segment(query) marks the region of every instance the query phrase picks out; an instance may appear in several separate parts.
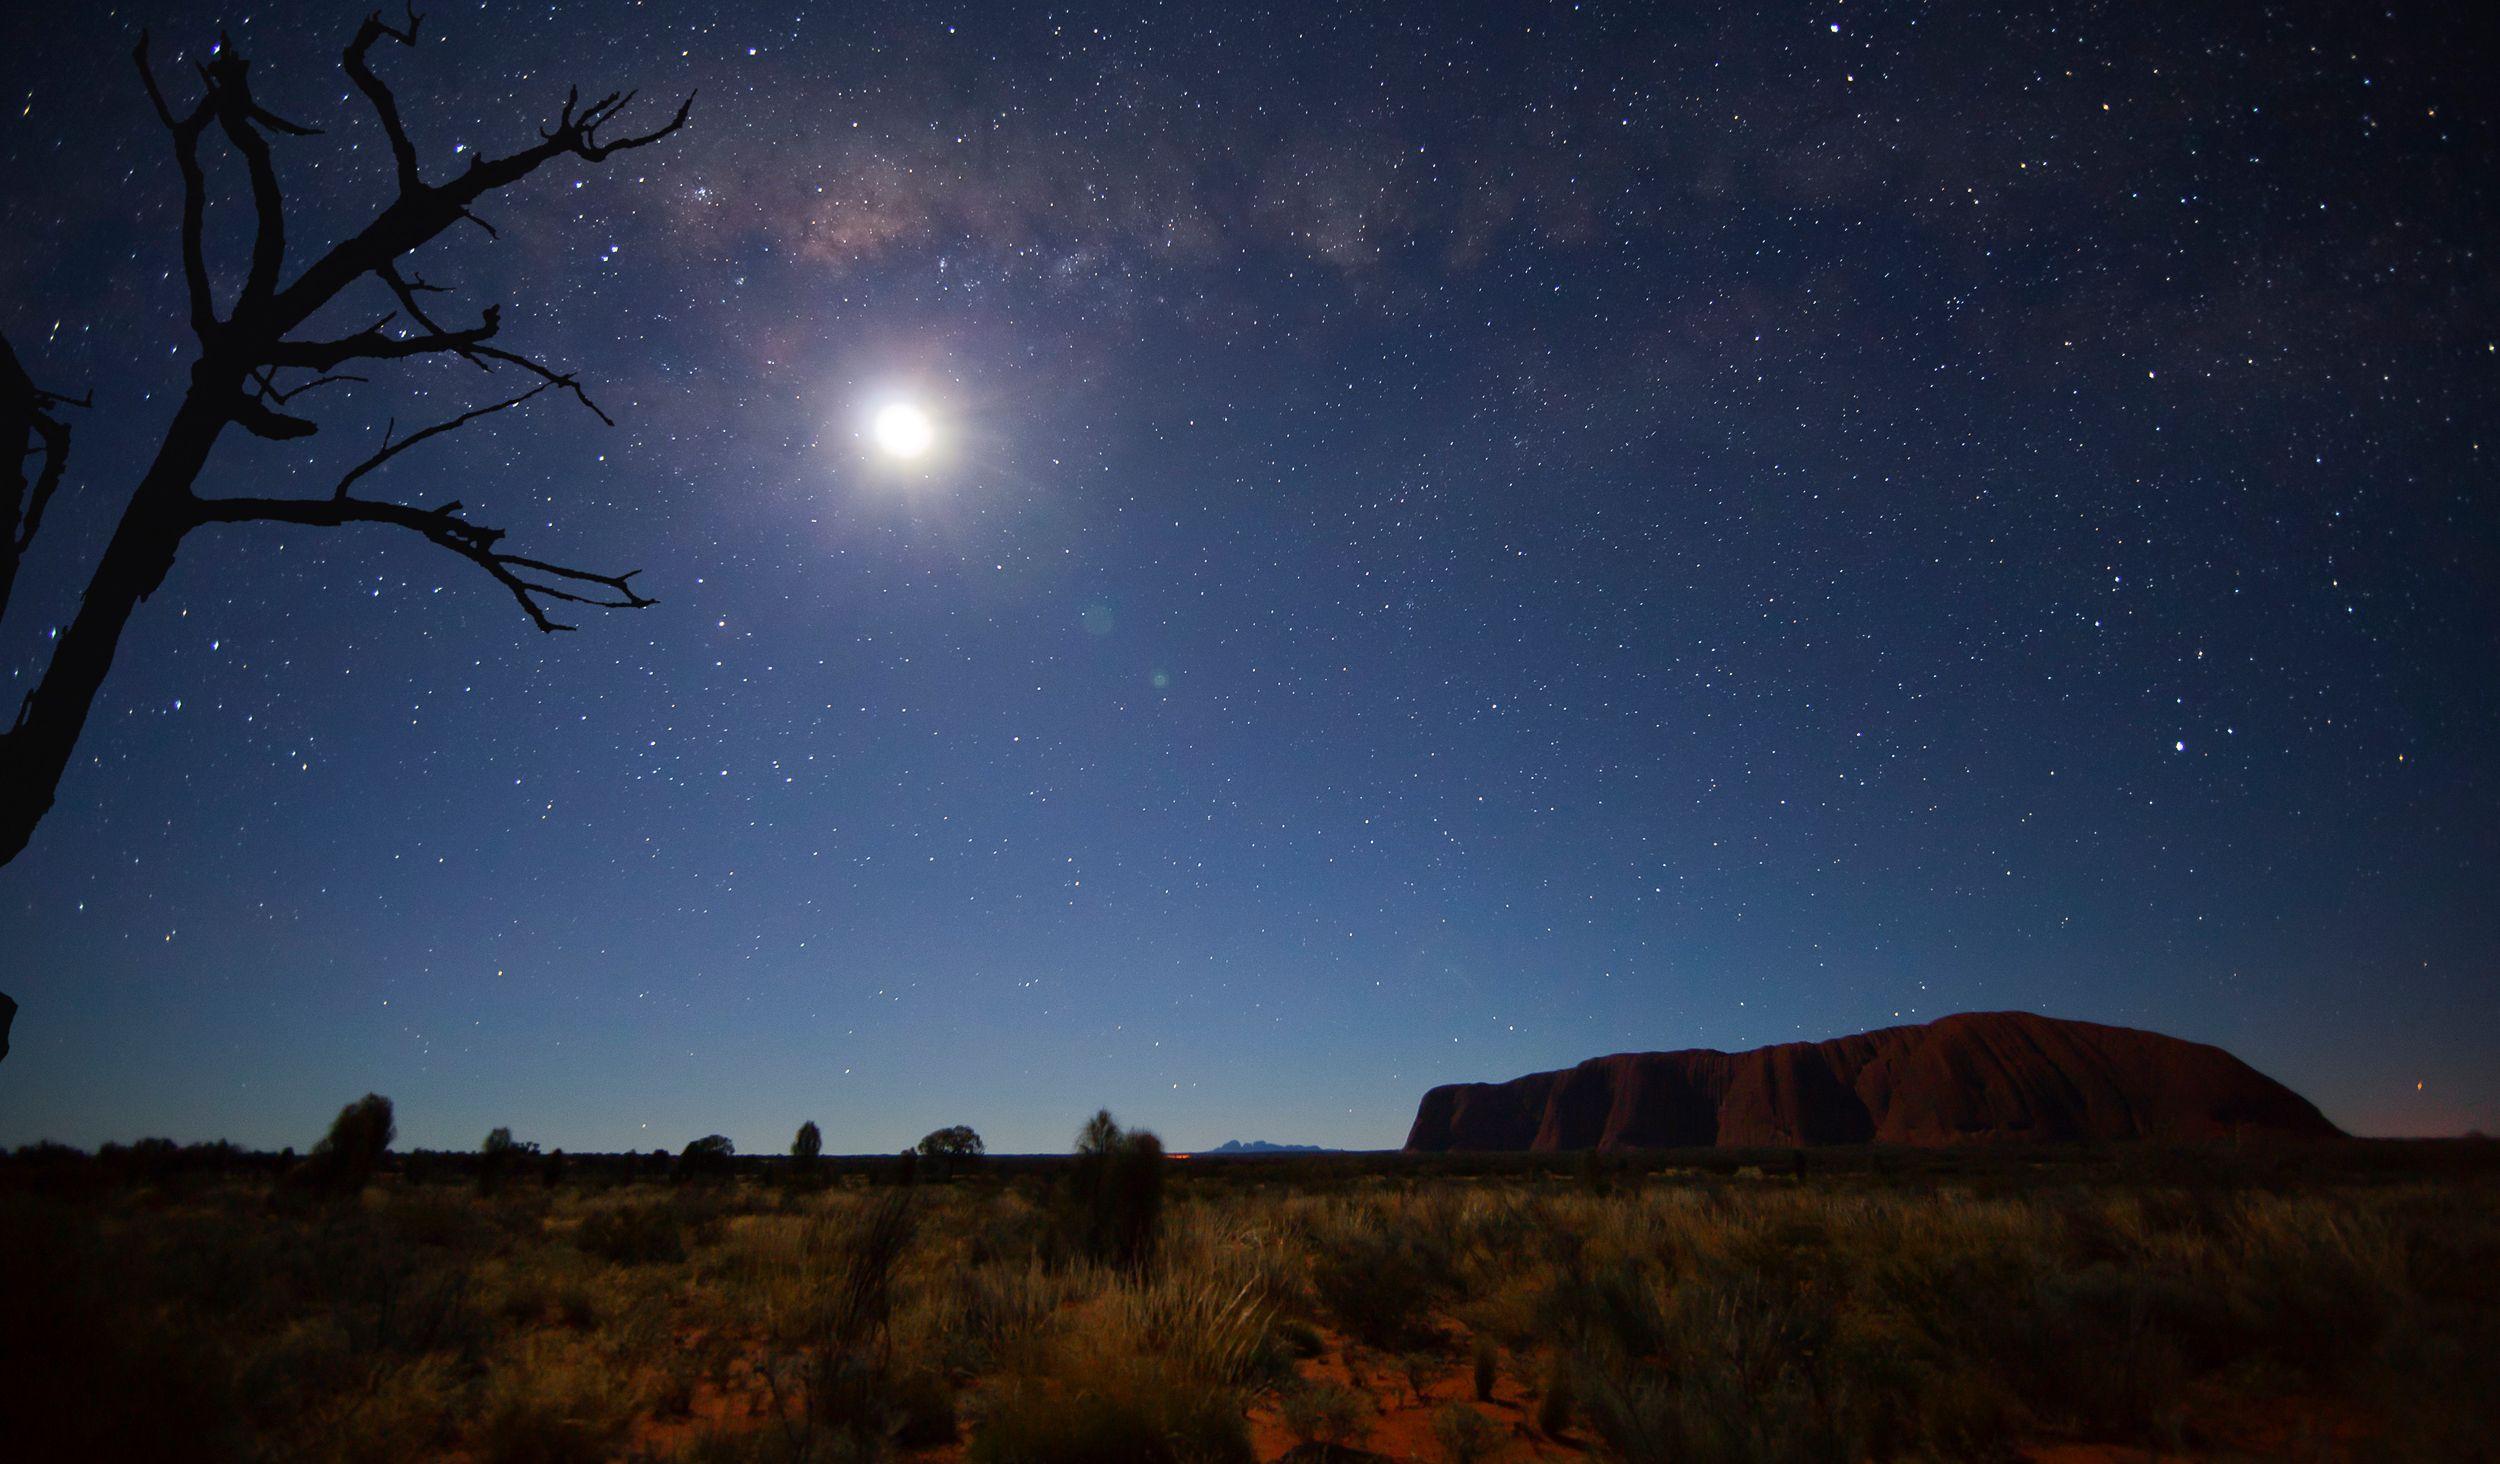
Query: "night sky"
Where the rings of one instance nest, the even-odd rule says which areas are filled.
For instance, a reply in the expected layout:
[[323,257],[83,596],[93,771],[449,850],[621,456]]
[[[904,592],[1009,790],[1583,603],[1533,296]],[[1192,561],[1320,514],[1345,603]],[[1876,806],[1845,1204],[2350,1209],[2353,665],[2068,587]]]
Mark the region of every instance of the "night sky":
[[[572,84],[640,87],[635,130],[699,92],[689,128],[648,151],[548,167],[416,259],[453,318],[501,301],[505,343],[582,371],[616,428],[551,395],[404,456],[362,488],[422,505],[457,496],[525,552],[642,577],[661,604],[542,637],[474,566],[387,529],[204,528],[134,623],[53,814],[0,880],[0,984],[25,1006],[0,1077],[0,1143],[167,1136],[301,1147],[368,1088],[396,1099],[402,1145],[472,1147],[491,1125],[570,1150],[671,1147],[713,1130],[771,1152],[814,1117],[831,1152],[889,1151],[959,1121],[1003,1151],[1060,1149],[1098,1104],[1186,1149],[1233,1138],[1394,1147],[1423,1089],[1641,1049],[1750,1046],[2001,1007],[2147,1027],[2226,1046],[2368,1134],[2500,1129],[2500,504],[2497,50],[2453,8],[2045,6],[2031,19],[1918,7],[1449,9],[655,4],[436,8],[419,49],[377,49],[433,176],[533,141]],[[188,370],[173,161],[127,56],[143,24],[177,103],[224,22],[272,110],[326,132],[279,145],[298,262],[389,198],[389,156],[337,62],[362,6],[120,9],[48,4],[0,21],[0,322],[40,383],[93,392],[64,494],[0,640],[15,705]],[[305,443],[224,437],[201,492],[321,494],[381,437],[515,389],[454,361],[323,392]],[[936,446],[910,463],[876,449],[869,414],[900,400],[929,414]],[[211,233],[238,278],[242,209]],[[341,325],[391,308],[368,281]]]

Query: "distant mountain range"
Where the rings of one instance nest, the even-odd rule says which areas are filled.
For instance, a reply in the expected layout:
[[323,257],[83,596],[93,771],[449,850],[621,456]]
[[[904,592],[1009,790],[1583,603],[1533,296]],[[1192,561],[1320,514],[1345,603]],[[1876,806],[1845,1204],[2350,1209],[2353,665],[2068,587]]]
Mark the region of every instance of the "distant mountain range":
[[1411,1151],[1616,1149],[1868,1143],[1923,1145],[2010,1141],[2197,1140],[2246,1135],[2324,1138],[2340,1133],[2310,1102],[2221,1049],[2148,1032],[2016,1012],[1966,1014],[1816,1043],[1791,1043],[1732,1054],[1714,1050],[1621,1054],[1499,1083],[1464,1083],[1434,1088],[1424,1096],[1405,1148]]
[[1316,1153],[1333,1152],[1321,1146],[1298,1144],[1279,1144],[1266,1141],[1249,1141],[1231,1140],[1213,1149],[1201,1152],[1216,1154]]

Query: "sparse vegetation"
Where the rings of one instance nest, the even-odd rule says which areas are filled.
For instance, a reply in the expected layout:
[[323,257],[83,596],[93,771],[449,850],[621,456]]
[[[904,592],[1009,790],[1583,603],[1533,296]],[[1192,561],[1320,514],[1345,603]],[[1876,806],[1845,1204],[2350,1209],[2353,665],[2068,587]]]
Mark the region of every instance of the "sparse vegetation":
[[[959,1447],[975,1460],[1399,1457],[1461,1459],[1988,1459],[2059,1441],[2213,1454],[2455,1458],[2485,1447],[2500,1368],[2500,1163],[2431,1176],[2369,1160],[2293,1182],[2134,1153],[2055,1165],[1967,1159],[1948,1181],[1910,1159],[1896,1175],[1819,1154],[1806,1182],[1782,1165],[1755,1179],[1618,1164],[1599,1193],[1575,1174],[1418,1178],[1409,1166],[1178,1163],[1109,1123],[1071,1160],[998,1160],[948,1185],[891,1187],[893,1159],[827,1160],[823,1185],[777,1183],[777,1160],[726,1160],[714,1183],[682,1185],[647,1156],[574,1156],[560,1184],[466,1184],[484,1152],[388,1159],[357,1204],[269,1204],[279,1162],[230,1150],[137,1144],[100,1157],[31,1149],[0,1163],[0,1245],[23,1282],[0,1319],[0,1411],[25,1457],[864,1459]],[[1116,1154],[1157,1153],[1151,1266],[1073,1242],[1125,1233]],[[381,1158],[382,1111],[361,1104],[321,1153]]]

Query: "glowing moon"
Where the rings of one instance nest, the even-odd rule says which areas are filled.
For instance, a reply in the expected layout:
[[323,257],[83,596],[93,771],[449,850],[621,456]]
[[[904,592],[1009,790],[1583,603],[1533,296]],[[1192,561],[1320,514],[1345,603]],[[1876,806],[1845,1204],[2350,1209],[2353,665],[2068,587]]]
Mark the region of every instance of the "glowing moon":
[[936,434],[934,423],[926,413],[910,403],[892,403],[880,409],[872,419],[870,431],[875,444],[888,455],[902,459],[915,459],[927,453],[934,445]]

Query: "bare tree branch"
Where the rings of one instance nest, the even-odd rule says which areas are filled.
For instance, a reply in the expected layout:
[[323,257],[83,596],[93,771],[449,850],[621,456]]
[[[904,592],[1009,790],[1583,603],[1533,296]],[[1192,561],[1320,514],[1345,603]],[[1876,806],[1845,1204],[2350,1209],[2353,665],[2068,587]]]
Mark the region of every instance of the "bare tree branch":
[[505,531],[471,523],[460,516],[462,506],[457,500],[430,510],[348,496],[328,499],[220,498],[198,500],[194,512],[199,523],[271,522],[317,527],[376,524],[408,529],[478,565],[505,587],[541,632],[573,631],[575,626],[552,619],[541,601],[554,601],[617,609],[646,608],[658,602],[635,591],[631,582],[641,571],[609,575],[496,551]]
[[285,226],[283,200],[275,173],[273,155],[259,126],[275,124],[277,130],[301,133],[290,124],[278,123],[253,102],[248,81],[248,62],[233,54],[230,43],[222,38],[218,58],[202,69],[208,101],[225,136],[246,163],[255,211],[255,230],[246,279],[236,314],[256,310],[274,294],[285,255]]
[[263,400],[237,392],[225,412],[229,420],[254,435],[268,440],[294,440],[313,435],[318,431],[317,424],[308,419],[276,411]]
[[[179,115],[158,86],[144,33],[131,52],[153,111],[170,136],[183,190],[180,243],[192,331],[200,346],[190,382],[90,575],[77,612],[57,632],[48,662],[14,723],[0,731],[0,865],[17,856],[51,807],[134,610],[162,584],[187,533],[207,523],[271,522],[323,527],[375,523],[410,530],[480,566],[506,588],[542,632],[571,628],[548,614],[552,604],[639,608],[654,604],[631,580],[499,551],[503,531],[467,522],[456,503],[429,510],[353,497],[349,489],[411,447],[560,387],[608,423],[577,377],[492,342],[501,322],[494,308],[468,329],[442,326],[418,298],[439,290],[403,269],[402,261],[463,219],[493,232],[474,211],[483,198],[566,156],[592,163],[661,141],[687,124],[692,96],[663,125],[644,133],[602,138],[633,97],[614,92],[584,107],[574,92],[534,144],[500,157],[477,156],[444,183],[427,183],[397,100],[371,66],[373,48],[386,38],[413,47],[421,22],[412,8],[403,29],[369,16],[341,55],[346,75],[373,108],[395,163],[396,193],[357,231],[334,242],[289,280],[284,200],[270,140],[312,134],[254,99],[247,62],[224,41],[198,71],[203,93]],[[314,434],[317,423],[279,409],[319,387],[364,379],[335,369],[350,362],[406,360],[436,354],[457,355],[484,370],[513,365],[536,379],[527,391],[384,443],[344,476],[329,499],[198,499],[194,488],[227,428],[285,440]],[[0,445],[10,448],[0,484],[0,612],[24,549],[61,480],[70,438],[49,409],[67,400],[35,389],[0,340]],[[205,253],[207,186],[200,145],[212,124],[245,168],[255,225],[242,288],[221,317]],[[329,340],[289,340],[368,274],[383,283],[400,308],[364,331]],[[301,386],[281,388],[280,371],[312,372]],[[400,313],[414,326],[404,334],[388,329]]]
[[543,382],[516,396],[468,411],[458,416],[430,426],[402,439],[393,440],[387,427],[383,447],[345,474],[336,486],[333,494],[334,498],[345,498],[350,488],[357,480],[388,462],[391,458],[431,438],[448,433],[479,419],[522,404],[546,390],[551,383]]
[[265,347],[260,354],[265,365],[327,371],[349,360],[394,360],[435,353],[467,354],[496,334],[500,324],[500,307],[486,306],[479,325],[463,330],[435,330],[413,336],[392,336],[384,332],[389,316],[353,336],[322,342],[277,341]]
[[[33,430],[42,440],[43,467],[27,499],[17,537],[16,552],[23,555],[39,530],[45,510],[61,480],[69,452],[71,431],[66,423],[42,413],[36,413],[31,424]],[[0,591],[0,611],[5,609],[6,591]]]
[[396,164],[399,187],[403,193],[415,193],[423,188],[415,148],[406,130],[393,94],[371,69],[366,54],[376,42],[386,37],[409,47],[415,46],[422,17],[409,5],[405,29],[393,27],[383,22],[378,11],[368,16],[345,51],[342,65],[353,83],[370,101],[383,127]]
[[[4,338],[0,338],[0,448],[11,460],[0,483],[0,614],[5,614],[20,562],[41,526],[44,513],[60,483],[70,448],[70,426],[47,411],[55,404],[85,405],[37,388]],[[24,472],[28,457],[40,457],[40,466],[30,486]]]
[[324,374],[290,389],[280,389],[275,382],[275,368],[265,368],[254,373],[259,389],[255,397],[279,405],[324,386],[347,383],[369,384],[368,378],[350,374]]
[[556,371],[522,354],[491,346],[474,347],[476,356],[516,365],[542,378],[546,383],[560,387],[572,394],[580,405],[599,418],[603,425],[614,427],[615,422],[588,394],[575,376]]
[[148,57],[149,37],[143,30],[132,54],[154,111],[171,135],[184,189],[181,235],[182,258],[194,335],[205,344],[215,336],[219,326],[207,272],[203,240],[206,200],[205,177],[198,158],[198,142],[211,117],[210,101],[204,97],[187,116],[177,118],[168,106],[156,82]]
[[[406,277],[401,274],[395,260],[386,262],[374,272],[401,302],[403,310],[425,330],[439,334],[448,334],[427,312],[417,297],[420,293],[450,293],[443,287],[432,285],[420,277]],[[485,370],[492,370],[473,351],[460,351],[462,355]]]
[[499,158],[476,157],[466,170],[445,183],[407,191],[361,232],[341,241],[280,293],[271,310],[275,336],[294,329],[359,276],[369,274],[424,245],[462,217],[477,221],[470,208],[480,197],[520,180],[555,158],[571,155],[596,163],[617,152],[650,145],[682,129],[691,113],[691,94],[668,122],[651,132],[601,143],[596,132],[614,117],[630,94],[613,94],[588,109],[578,109],[578,93],[569,93],[557,126],[533,146]]

